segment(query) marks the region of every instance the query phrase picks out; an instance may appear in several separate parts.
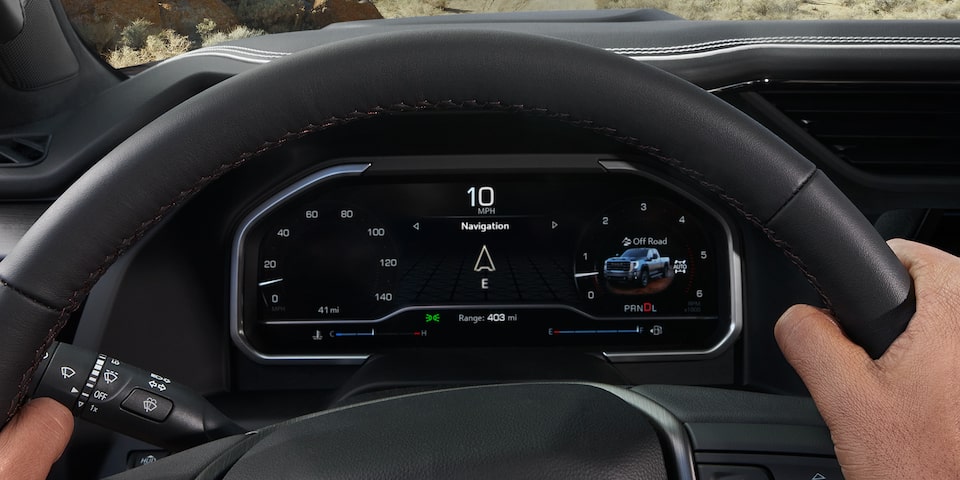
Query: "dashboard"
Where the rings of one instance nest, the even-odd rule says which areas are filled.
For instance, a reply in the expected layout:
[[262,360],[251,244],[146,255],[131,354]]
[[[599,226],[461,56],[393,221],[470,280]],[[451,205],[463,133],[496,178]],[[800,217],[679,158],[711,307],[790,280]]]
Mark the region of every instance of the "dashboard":
[[[328,405],[354,393],[400,385],[560,378],[634,384],[738,385],[768,391],[803,393],[804,388],[782,357],[771,332],[775,320],[791,303],[820,303],[819,296],[777,247],[729,206],[631,150],[588,131],[543,118],[477,113],[388,115],[290,141],[211,184],[115,265],[93,290],[72,336],[74,342],[165,373],[205,393],[316,389]],[[41,126],[57,133],[44,162],[0,174],[11,243],[45,206],[32,200],[50,195],[134,130],[197,92],[258,65],[310,47],[382,31],[455,27],[529,31],[604,48],[684,77],[761,122],[817,164],[886,236],[915,237],[949,249],[954,243],[955,176],[941,161],[935,175],[899,173],[913,168],[901,154],[869,170],[845,161],[875,134],[886,139],[905,124],[938,145],[948,145],[924,126],[924,118],[949,118],[958,66],[941,60],[955,51],[950,22],[927,24],[852,22],[768,22],[746,23],[661,21],[630,13],[568,13],[471,16],[334,25],[322,30],[249,39],[218,49],[202,49],[154,67],[112,87],[105,98]],[[836,115],[861,122],[851,132],[836,132]],[[910,106],[944,107],[947,117],[913,113]],[[105,118],[116,118],[104,132],[93,131]],[[899,161],[893,176],[878,167]],[[882,43],[868,39],[891,35]]]
[[[623,385],[674,384],[805,395],[805,388],[781,356],[772,334],[774,322],[788,305],[821,300],[781,250],[725,203],[619,143],[549,119],[469,112],[462,115],[387,115],[292,140],[216,180],[176,211],[108,270],[61,339],[164,374],[210,397],[219,408],[251,428],[392,393],[499,382],[586,381]],[[65,186],[132,133],[203,89],[291,53],[349,38],[404,29],[475,28],[531,32],[586,44],[662,68],[700,86],[760,122],[814,162],[850,197],[884,237],[914,238],[956,252],[960,233],[960,171],[955,162],[956,136],[944,127],[960,120],[957,22],[690,22],[608,12],[519,14],[351,23],[309,32],[261,37],[188,54],[119,81],[112,77],[56,115],[9,128],[3,135],[49,134],[43,162],[0,170],[0,252],[5,254]],[[91,461],[83,448],[67,454],[64,471],[92,478],[122,470],[128,452],[151,447],[80,424],[77,435],[85,445],[105,444],[105,458]],[[764,412],[759,421],[747,415],[754,405],[738,402],[718,419],[699,412],[694,398],[684,420],[693,424],[792,421],[787,412]],[[740,448],[764,454],[775,440],[807,437],[771,428],[768,438],[751,429]],[[696,448],[715,453],[726,449],[716,436],[703,435]],[[827,458],[834,452],[808,446],[795,451]],[[915,152],[893,149],[906,136]]]
[[[241,223],[233,244],[232,335],[237,346],[257,362],[362,362],[371,354],[393,349],[433,347],[554,347],[593,352],[619,362],[659,356],[700,356],[720,353],[734,341],[742,323],[735,306],[741,273],[731,231],[725,219],[696,196],[614,157],[559,155],[548,157],[417,157],[370,159],[328,167],[299,180],[256,207]],[[457,164],[461,173],[436,175],[439,166]]]

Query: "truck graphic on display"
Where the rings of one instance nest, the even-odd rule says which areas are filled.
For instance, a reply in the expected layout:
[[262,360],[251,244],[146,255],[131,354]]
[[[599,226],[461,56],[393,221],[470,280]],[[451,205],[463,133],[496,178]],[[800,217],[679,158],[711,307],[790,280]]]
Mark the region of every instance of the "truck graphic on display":
[[631,248],[616,256],[606,259],[604,263],[603,274],[605,278],[611,281],[636,282],[642,287],[646,287],[651,279],[669,277],[673,273],[670,269],[671,263],[669,257],[661,257],[656,248]]

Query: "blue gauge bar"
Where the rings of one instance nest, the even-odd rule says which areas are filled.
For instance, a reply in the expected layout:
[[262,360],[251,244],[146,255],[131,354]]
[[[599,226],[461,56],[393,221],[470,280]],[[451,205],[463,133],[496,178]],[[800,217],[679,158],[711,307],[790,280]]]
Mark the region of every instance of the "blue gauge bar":
[[548,329],[548,335],[559,335],[582,334],[641,334],[644,332],[644,328],[639,326],[634,329],[586,329],[566,330],[554,329],[552,328]]

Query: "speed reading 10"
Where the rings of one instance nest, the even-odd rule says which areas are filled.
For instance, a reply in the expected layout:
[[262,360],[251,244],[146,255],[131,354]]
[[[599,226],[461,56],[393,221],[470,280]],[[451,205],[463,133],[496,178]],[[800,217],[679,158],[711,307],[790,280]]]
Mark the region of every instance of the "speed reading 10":
[[467,193],[470,198],[470,207],[493,207],[495,202],[495,191],[493,187],[489,186],[479,186],[481,187],[471,186],[467,191]]

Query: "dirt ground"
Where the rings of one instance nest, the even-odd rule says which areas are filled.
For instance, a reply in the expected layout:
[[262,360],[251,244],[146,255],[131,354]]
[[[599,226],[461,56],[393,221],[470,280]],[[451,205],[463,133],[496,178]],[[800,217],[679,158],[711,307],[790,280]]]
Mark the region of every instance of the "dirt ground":
[[597,8],[596,0],[448,0],[447,9],[475,12],[500,12],[523,11],[564,10],[572,10],[593,9]]
[[564,10],[610,8],[657,8],[693,20],[824,19],[955,19],[960,17],[960,1],[954,0],[374,0],[384,17],[462,13],[505,12],[544,10]]

